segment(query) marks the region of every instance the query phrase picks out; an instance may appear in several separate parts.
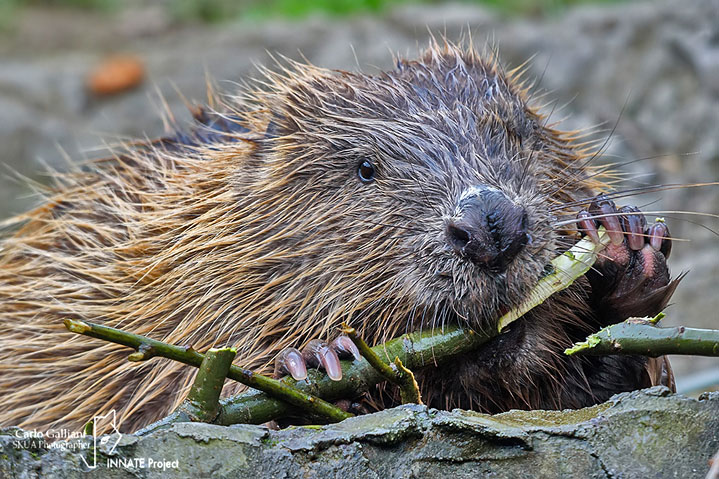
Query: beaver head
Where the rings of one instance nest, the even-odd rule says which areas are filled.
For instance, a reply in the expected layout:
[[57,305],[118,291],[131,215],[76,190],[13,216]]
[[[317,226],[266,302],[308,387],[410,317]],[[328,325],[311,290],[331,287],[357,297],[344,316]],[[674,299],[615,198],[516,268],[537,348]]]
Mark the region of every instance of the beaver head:
[[583,152],[572,148],[566,136],[551,128],[528,103],[526,92],[516,80],[516,72],[505,74],[495,62],[482,61],[475,51],[436,45],[415,61],[398,60],[395,70],[377,75],[327,71],[299,64],[287,78],[273,77],[271,112],[254,172],[242,173],[253,184],[248,188],[274,200],[265,214],[268,237],[275,235],[290,254],[284,254],[282,268],[300,270],[307,292],[321,292],[351,315],[385,317],[393,326],[406,321],[412,327],[458,319],[478,328],[497,320],[505,310],[523,300],[561,247],[568,248],[569,240],[554,228],[556,206],[586,188],[576,164]]

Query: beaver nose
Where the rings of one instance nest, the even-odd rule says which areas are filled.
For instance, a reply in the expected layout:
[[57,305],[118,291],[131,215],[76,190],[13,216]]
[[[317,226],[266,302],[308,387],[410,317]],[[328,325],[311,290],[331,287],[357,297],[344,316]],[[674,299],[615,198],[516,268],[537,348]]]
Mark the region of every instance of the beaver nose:
[[471,193],[463,195],[457,207],[459,214],[446,221],[446,237],[448,243],[456,253],[477,265],[496,271],[503,271],[528,242],[527,222],[528,222],[526,210],[513,202],[501,191],[486,187],[472,189]]

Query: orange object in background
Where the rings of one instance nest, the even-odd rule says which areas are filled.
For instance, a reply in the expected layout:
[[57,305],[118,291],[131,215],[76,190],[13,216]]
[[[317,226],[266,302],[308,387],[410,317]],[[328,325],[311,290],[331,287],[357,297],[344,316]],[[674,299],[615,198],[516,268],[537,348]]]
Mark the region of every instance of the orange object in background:
[[90,91],[94,94],[100,96],[110,95],[125,91],[136,87],[141,84],[144,78],[145,72],[144,64],[137,56],[129,55],[119,55],[109,57],[94,69],[88,76],[87,84]]

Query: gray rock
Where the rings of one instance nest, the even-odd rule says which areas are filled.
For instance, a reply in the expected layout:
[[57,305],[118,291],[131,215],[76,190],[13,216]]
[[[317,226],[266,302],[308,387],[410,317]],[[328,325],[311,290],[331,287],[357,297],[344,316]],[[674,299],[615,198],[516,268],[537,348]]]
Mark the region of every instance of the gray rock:
[[7,477],[70,479],[78,477],[119,478],[201,477],[224,478],[382,478],[524,478],[650,478],[654,477],[703,478],[708,469],[708,460],[719,447],[719,393],[711,393],[697,400],[670,394],[666,388],[657,388],[614,396],[608,403],[580,410],[554,411],[513,411],[493,416],[464,411],[439,411],[416,405],[408,405],[323,426],[292,427],[278,432],[253,425],[220,426],[198,423],[178,423],[145,436],[123,435],[115,448],[116,435],[97,449],[97,469],[85,468],[83,458],[92,460],[91,436],[64,442],[65,448],[48,449],[17,438],[25,432],[14,427],[0,431],[0,475]]

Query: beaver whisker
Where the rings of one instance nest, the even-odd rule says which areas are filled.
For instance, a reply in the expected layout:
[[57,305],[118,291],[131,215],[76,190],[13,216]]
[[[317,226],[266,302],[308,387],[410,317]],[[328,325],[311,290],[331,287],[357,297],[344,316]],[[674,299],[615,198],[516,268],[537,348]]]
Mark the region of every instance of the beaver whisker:
[[[671,190],[676,189],[690,188],[712,186],[718,186],[719,182],[702,182],[704,183],[680,184],[673,184],[671,183],[658,185],[637,187],[623,190],[604,193],[609,198],[614,199],[628,197],[647,193],[651,193]],[[549,208],[550,212],[575,206],[585,205],[591,203],[596,197],[588,197],[570,202],[566,202]]]
[[[662,215],[669,214],[678,214],[698,216],[719,219],[719,214],[716,214],[704,212],[688,211],[676,210],[651,210],[647,211],[642,211],[634,212],[628,211],[612,213],[606,213],[595,215],[586,216],[584,219],[597,219],[615,216],[631,216],[635,215],[640,216],[647,214],[658,214]],[[577,223],[576,214],[574,212],[574,218],[553,223],[555,227],[567,226],[566,225]],[[569,213],[561,216],[572,216],[572,213]]]
[[[599,170],[586,177],[588,178],[602,174],[606,172],[610,172],[612,176],[622,176],[633,177],[635,173],[628,171],[623,172],[618,170],[640,162],[678,156],[680,157],[696,155],[699,153],[697,152],[689,152],[684,154],[666,153],[662,153],[641,157],[619,162],[613,162],[603,165],[594,167]],[[604,154],[603,159],[614,158],[625,160],[622,156],[610,154]]]
[[[588,158],[584,159],[578,167],[573,167],[574,170],[580,171],[585,169],[594,161],[600,157],[608,147],[611,140],[612,140],[620,121],[629,102],[629,97],[628,95],[611,130],[600,147],[595,150]],[[566,182],[557,187],[557,190],[564,190],[572,181],[576,181],[578,178],[572,178],[572,175],[568,175],[569,177]],[[568,164],[560,173],[560,178],[570,166]]]

